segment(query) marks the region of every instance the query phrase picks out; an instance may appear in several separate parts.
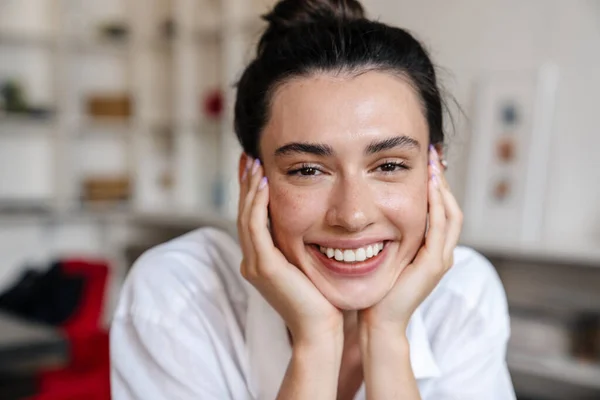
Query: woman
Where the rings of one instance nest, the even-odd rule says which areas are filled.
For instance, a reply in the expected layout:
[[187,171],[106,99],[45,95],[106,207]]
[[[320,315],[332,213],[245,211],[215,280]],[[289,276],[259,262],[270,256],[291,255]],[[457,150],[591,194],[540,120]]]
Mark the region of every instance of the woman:
[[456,247],[463,217],[444,177],[441,159],[444,139],[442,102],[432,64],[424,48],[406,31],[365,19],[361,5],[353,0],[281,0],[265,18],[270,24],[259,43],[256,57],[245,70],[239,83],[235,108],[235,129],[245,153],[240,158],[239,245],[222,232],[203,228],[148,251],[137,262],[126,283],[111,330],[113,398],[118,399],[498,399],[515,398],[505,362],[509,323],[504,291],[491,265],[473,250]]

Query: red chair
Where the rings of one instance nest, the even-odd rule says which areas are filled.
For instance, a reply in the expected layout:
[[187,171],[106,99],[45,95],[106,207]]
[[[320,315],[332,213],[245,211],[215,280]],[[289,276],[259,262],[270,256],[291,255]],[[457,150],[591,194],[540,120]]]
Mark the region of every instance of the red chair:
[[61,268],[65,274],[83,276],[85,281],[82,298],[75,312],[61,326],[68,339],[70,350],[70,359],[68,365],[63,369],[43,371],[38,377],[39,392],[28,400],[106,400],[110,398],[109,359],[109,337],[108,332],[102,325],[102,320],[109,269],[108,262],[101,260],[70,259],[61,262]]

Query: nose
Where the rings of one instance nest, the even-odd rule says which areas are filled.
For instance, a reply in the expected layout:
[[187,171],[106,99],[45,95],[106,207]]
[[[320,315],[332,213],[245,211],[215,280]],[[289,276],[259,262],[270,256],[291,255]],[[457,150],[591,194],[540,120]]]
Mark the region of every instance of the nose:
[[344,179],[336,183],[335,189],[331,191],[329,202],[329,206],[326,216],[326,221],[329,226],[341,228],[349,232],[360,232],[373,223],[376,205],[372,198],[371,192],[366,183],[362,179],[355,177]]

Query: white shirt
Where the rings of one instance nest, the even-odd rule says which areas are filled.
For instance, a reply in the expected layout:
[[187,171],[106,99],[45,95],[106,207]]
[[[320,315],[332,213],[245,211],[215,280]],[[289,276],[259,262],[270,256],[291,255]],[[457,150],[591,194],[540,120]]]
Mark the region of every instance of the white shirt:
[[[111,373],[112,395],[115,400],[132,399],[154,400],[193,399],[275,399],[292,354],[284,322],[256,290],[240,276],[239,267],[242,256],[238,244],[227,233],[204,227],[149,250],[136,262],[125,283],[111,328]],[[509,323],[505,293],[496,272],[487,260],[471,249],[460,247],[455,250],[455,264],[411,318],[407,331],[412,366],[423,400],[499,400],[516,399],[505,361],[506,346],[509,335]],[[365,399],[364,383],[355,398],[359,400]]]

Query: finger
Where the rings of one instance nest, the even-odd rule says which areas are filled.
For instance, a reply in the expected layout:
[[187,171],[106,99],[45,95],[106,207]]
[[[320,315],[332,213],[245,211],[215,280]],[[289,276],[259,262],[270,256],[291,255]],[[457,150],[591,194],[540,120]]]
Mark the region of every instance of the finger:
[[447,219],[446,224],[446,235],[443,253],[443,260],[447,269],[451,267],[453,263],[453,253],[458,241],[462,227],[462,213],[452,193],[444,173],[445,167],[442,163],[436,150],[433,147],[432,158],[430,164],[438,177],[440,178],[440,191],[444,205]]
[[255,196],[260,179],[262,175],[262,170],[259,159],[254,159],[250,166],[246,179],[246,193],[241,202],[241,208],[239,217],[242,227],[242,229],[246,235],[248,234],[249,218],[253,201]]
[[250,156],[246,154],[246,159],[245,168],[240,181],[240,187],[238,205],[238,216],[241,215],[243,203],[243,199],[244,199],[247,193],[249,185],[249,181],[248,176],[249,176],[251,167],[254,159]]
[[237,224],[238,230],[238,236],[243,249],[244,251],[245,239],[243,233],[245,229],[242,222],[242,218],[245,201],[247,194],[249,185],[249,181],[248,177],[250,168],[253,162],[253,158],[246,154],[246,159],[244,171],[240,180],[240,186],[238,202]]
[[244,254],[250,257],[255,257],[256,253],[253,246],[249,230],[249,221],[252,205],[262,173],[259,160],[255,159],[250,168],[247,177],[246,176],[247,184],[246,195],[241,200],[241,210],[238,219],[238,234],[243,245]]
[[446,168],[442,163],[438,153],[434,146],[430,146],[430,157],[429,164],[433,169],[435,173],[440,179],[441,187],[449,189],[449,186],[445,177],[445,173],[444,172]]
[[259,159],[254,159],[249,171],[247,179],[248,181],[247,196],[245,197],[244,202],[242,213],[245,218],[243,218],[247,223],[249,216],[260,181],[263,175],[263,169],[261,163]]
[[269,262],[265,259],[269,254],[273,254],[274,246],[273,240],[268,228],[268,217],[269,187],[266,176],[262,176],[257,187],[257,191],[254,197],[249,219],[249,230],[251,239],[258,259],[267,262],[259,262],[260,264],[269,267]]
[[453,254],[459,240],[463,222],[463,214],[454,196],[451,191],[443,187],[442,187],[440,191],[445,208],[445,211],[447,219],[446,235],[444,249],[444,259],[446,263],[446,268],[450,268],[453,263]]
[[443,255],[446,231],[446,218],[445,209],[440,190],[441,190],[440,185],[441,185],[439,176],[430,164],[429,171],[428,193],[429,217],[429,227],[426,238],[426,247],[429,253],[439,255],[440,259]]

